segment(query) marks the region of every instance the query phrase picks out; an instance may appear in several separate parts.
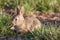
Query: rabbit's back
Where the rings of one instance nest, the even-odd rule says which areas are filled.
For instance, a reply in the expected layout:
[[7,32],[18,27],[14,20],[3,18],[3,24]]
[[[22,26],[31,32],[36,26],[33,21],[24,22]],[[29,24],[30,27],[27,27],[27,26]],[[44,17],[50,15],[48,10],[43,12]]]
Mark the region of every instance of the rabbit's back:
[[34,28],[41,28],[41,23],[37,18],[33,17],[26,17],[25,20],[25,24],[28,30],[30,31],[34,31]]

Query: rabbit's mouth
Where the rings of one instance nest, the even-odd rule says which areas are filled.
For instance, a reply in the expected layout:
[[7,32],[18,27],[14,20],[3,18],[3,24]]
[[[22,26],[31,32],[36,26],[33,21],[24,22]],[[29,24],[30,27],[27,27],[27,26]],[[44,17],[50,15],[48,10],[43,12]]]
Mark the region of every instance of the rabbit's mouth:
[[16,27],[18,26],[14,25],[9,29],[14,30],[16,30]]

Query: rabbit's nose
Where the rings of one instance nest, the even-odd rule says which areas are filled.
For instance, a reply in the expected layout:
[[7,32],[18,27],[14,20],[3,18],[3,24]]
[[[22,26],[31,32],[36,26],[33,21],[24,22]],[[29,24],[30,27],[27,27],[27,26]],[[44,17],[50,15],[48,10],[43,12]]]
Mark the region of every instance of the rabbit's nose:
[[12,21],[12,25],[15,25],[15,23],[16,22]]

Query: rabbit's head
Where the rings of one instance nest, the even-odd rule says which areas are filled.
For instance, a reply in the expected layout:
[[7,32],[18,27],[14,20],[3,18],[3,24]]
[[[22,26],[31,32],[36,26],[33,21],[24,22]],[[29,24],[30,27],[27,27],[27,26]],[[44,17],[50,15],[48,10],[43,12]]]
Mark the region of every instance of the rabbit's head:
[[24,19],[23,15],[24,13],[24,7],[21,7],[21,9],[18,5],[17,10],[17,14],[13,16],[12,21],[13,27],[10,28],[14,30],[16,27],[17,26],[19,26],[23,23]]

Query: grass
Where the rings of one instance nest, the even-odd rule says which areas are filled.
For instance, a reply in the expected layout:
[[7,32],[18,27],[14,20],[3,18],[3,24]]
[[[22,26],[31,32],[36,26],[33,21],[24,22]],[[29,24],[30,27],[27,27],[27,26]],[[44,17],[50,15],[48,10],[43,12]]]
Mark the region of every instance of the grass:
[[42,28],[34,31],[34,32],[26,34],[27,39],[28,38],[32,38],[34,40],[60,40],[60,28],[52,26],[45,26],[47,27],[42,27]]
[[[13,1],[9,0],[0,0],[0,9],[3,8],[1,9],[6,8],[8,9],[11,8],[13,9],[17,7],[17,5],[24,6],[25,8],[25,12],[27,13],[31,11],[36,10],[43,12],[51,10],[55,12],[59,12],[60,10],[60,1],[58,0],[11,0]],[[51,26],[47,25],[48,26],[44,26],[40,29],[33,31],[35,32],[30,33],[26,33],[25,36],[27,38],[32,38],[34,40],[60,40],[60,27]],[[13,31],[8,28],[12,26],[11,21],[12,18],[11,15],[1,12],[0,13],[0,36],[6,36],[11,35],[9,36],[13,35],[16,35],[16,32]]]
[[5,36],[12,35],[16,34],[11,30],[8,28],[11,27],[12,23],[11,25],[11,16],[6,14],[7,13],[0,13],[0,36]]
[[59,12],[60,10],[60,1],[58,0],[0,0],[0,8],[9,8],[7,9],[12,8],[13,8],[13,9],[17,7],[17,5],[24,6],[26,11],[24,12],[28,12],[33,10],[37,10],[43,12],[50,10],[54,11],[55,12]]
[[[31,32],[29,32],[24,35],[26,39],[30,39],[28,38],[35,40],[60,40],[60,27],[56,27],[55,25],[49,25],[51,26],[47,25],[44,25],[46,26],[42,26],[42,28],[37,30],[35,28],[35,31],[30,33]],[[8,28],[11,27],[12,23],[11,25],[11,19],[12,19],[11,15],[4,13],[2,15],[2,12],[0,12],[0,36],[12,36],[16,35],[16,32],[13,31]]]

